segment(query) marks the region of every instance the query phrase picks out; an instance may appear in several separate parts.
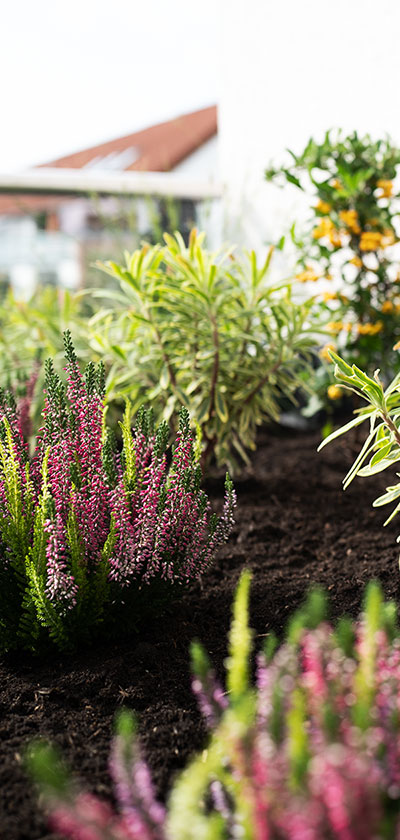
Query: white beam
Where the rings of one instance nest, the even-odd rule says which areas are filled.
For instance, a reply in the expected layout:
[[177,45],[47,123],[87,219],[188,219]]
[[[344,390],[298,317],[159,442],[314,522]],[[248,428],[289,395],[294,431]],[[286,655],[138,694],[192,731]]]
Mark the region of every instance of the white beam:
[[16,194],[79,195],[95,194],[100,195],[148,195],[197,200],[216,198],[222,196],[222,187],[219,183],[184,177],[174,173],[134,171],[130,172],[112,173],[76,169],[39,167],[39,168],[16,174],[0,174],[0,193]]

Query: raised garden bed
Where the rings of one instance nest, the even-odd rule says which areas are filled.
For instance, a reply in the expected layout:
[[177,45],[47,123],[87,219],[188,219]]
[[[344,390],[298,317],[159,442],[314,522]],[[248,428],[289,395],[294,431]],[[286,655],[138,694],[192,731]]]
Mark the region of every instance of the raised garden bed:
[[[21,766],[21,754],[27,741],[40,733],[59,744],[71,767],[83,777],[86,785],[105,797],[111,795],[107,764],[114,713],[122,704],[138,712],[141,738],[159,794],[166,796],[171,778],[203,743],[206,735],[190,687],[188,648],[191,638],[200,637],[218,669],[222,672],[233,591],[244,565],[252,569],[251,623],[260,636],[274,629],[279,634],[311,583],[319,583],[329,591],[332,617],[346,613],[357,616],[365,584],[373,577],[380,579],[385,595],[400,603],[400,580],[397,571],[396,522],[382,531],[385,511],[371,509],[371,502],[391,479],[388,475],[367,481],[357,480],[344,495],[341,490],[341,479],[354,458],[353,437],[337,441],[318,455],[319,434],[288,434],[277,431],[261,437],[252,470],[236,481],[238,504],[234,534],[201,584],[192,585],[158,621],[143,627],[138,635],[118,644],[112,643],[67,658],[54,653],[46,661],[20,656],[2,660],[0,668],[1,757],[0,770],[0,827],[6,840],[48,840],[55,837],[47,831],[33,792]],[[222,481],[214,479],[207,484],[210,495],[222,495]]]

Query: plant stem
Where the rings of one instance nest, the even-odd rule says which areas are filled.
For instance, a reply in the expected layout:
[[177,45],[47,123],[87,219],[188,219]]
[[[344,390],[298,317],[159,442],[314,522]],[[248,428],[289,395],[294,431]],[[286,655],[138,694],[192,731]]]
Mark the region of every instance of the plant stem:
[[280,366],[282,362],[281,356],[278,361],[270,368],[266,374],[257,384],[248,395],[244,401],[244,405],[250,403],[254,397],[258,392],[268,381],[270,377]]
[[400,448],[400,432],[390,417],[390,416],[385,413],[382,413],[381,416],[387,426],[393,434],[398,445]]
[[219,371],[219,337],[217,323],[215,316],[210,313],[210,318],[213,328],[212,338],[214,347],[214,355],[213,368],[210,389],[210,409],[209,414],[211,418],[215,412],[215,394]]

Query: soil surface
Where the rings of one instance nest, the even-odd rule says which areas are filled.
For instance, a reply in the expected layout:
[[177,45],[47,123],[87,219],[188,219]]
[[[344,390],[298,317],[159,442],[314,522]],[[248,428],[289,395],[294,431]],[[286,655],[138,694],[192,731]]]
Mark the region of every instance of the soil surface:
[[[319,433],[263,432],[253,465],[235,482],[238,498],[235,532],[202,582],[176,594],[174,602],[158,621],[143,627],[135,637],[70,656],[33,660],[23,656],[0,660],[0,837],[9,840],[54,840],[36,803],[36,796],[22,769],[21,758],[26,743],[40,733],[58,744],[70,766],[88,788],[105,797],[112,796],[107,764],[114,714],[121,705],[134,709],[138,715],[141,740],[159,795],[165,799],[172,779],[192,754],[203,746],[206,736],[190,687],[188,648],[192,637],[201,638],[221,676],[226,652],[226,641],[233,591],[244,565],[252,569],[251,623],[256,631],[256,643],[261,645],[264,633],[274,630],[280,633],[312,583],[322,584],[330,594],[332,618],[345,613],[357,616],[366,582],[373,577],[380,580],[386,595],[400,603],[400,578],[395,538],[400,526],[398,521],[381,530],[388,508],[372,510],[371,503],[396,474],[356,480],[344,494],[341,488],[342,478],[354,459],[357,443],[354,437],[337,440],[317,455]],[[221,496],[223,481],[216,478],[208,482],[208,492],[214,499]]]

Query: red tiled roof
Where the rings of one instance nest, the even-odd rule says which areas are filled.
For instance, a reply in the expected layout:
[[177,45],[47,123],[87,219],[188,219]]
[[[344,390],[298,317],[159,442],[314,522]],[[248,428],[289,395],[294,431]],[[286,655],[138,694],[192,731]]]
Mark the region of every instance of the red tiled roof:
[[[40,165],[40,167],[83,168],[95,160],[99,160],[97,168],[101,170],[101,159],[114,153],[119,154],[131,149],[136,150],[137,158],[123,169],[127,171],[170,171],[217,133],[217,106],[211,106],[150,127],[142,130],[77,152]],[[60,200],[56,197],[27,195],[12,196],[0,195],[0,215],[19,214],[26,212],[39,212],[56,206]]]
[[74,168],[83,168],[96,158],[104,157],[114,152],[120,153],[131,148],[137,149],[138,158],[126,167],[126,171],[136,170],[147,171],[170,171],[209,139],[217,133],[217,106],[211,106],[150,127],[138,132],[103,143],[41,165],[49,167]]

